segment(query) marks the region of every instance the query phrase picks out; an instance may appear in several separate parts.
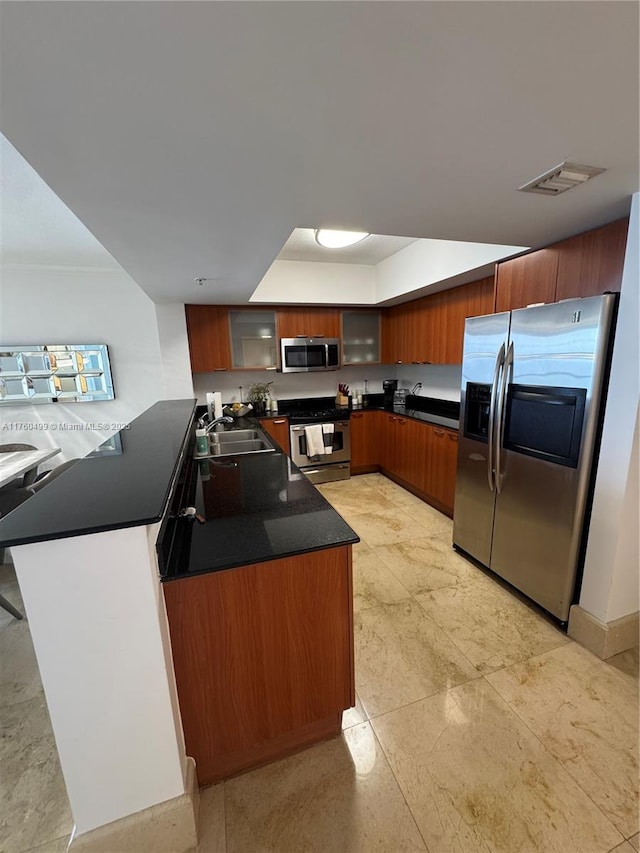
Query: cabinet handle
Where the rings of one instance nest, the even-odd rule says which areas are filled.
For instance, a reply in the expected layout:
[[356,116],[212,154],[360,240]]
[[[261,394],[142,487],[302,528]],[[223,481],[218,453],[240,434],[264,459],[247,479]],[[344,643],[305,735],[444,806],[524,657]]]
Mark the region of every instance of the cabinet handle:
[[434,428],[433,433],[434,431],[434,434],[440,437],[444,436],[444,434],[445,434],[443,429]]
[[389,416],[389,421],[396,421],[397,419],[397,417],[393,416]]
[[272,422],[275,424],[282,424],[286,423],[286,419],[277,419]]
[[214,367],[213,372],[223,372],[227,370],[227,368],[215,368]]
[[448,436],[451,441],[457,442],[458,440],[458,435],[455,433],[449,433]]
[[353,418],[361,418],[363,417],[363,413],[352,413],[351,416]]
[[398,420],[399,424],[404,425],[406,423],[406,419],[400,418],[398,418]]

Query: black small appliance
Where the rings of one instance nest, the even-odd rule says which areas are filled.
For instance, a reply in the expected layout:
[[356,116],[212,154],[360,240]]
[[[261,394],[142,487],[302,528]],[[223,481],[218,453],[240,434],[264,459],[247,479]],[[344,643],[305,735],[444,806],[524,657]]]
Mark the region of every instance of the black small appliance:
[[394,393],[397,389],[398,381],[397,379],[383,380],[384,408],[392,408],[394,400]]

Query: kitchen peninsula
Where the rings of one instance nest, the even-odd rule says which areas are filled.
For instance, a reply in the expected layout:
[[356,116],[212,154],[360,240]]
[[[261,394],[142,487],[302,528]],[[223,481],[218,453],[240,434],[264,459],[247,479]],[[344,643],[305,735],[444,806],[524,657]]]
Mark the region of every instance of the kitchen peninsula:
[[[161,401],[0,522],[0,544],[12,547],[75,823],[71,849],[89,850],[135,825],[150,840],[146,849],[182,851],[196,845],[193,750],[200,784],[338,733],[342,711],[354,701],[351,596],[351,546],[358,538],[277,448],[261,460],[209,463],[210,475],[198,471],[198,489],[208,483],[205,511],[218,531],[224,530],[224,511],[233,530],[233,562],[225,564],[214,537],[206,545],[212,556],[208,566],[201,547],[193,564],[178,560],[162,585],[155,548],[192,460],[194,400]],[[257,552],[257,537],[247,530],[263,526],[265,550]],[[208,525],[184,519],[194,533],[203,536]],[[228,510],[235,500],[235,510],[246,513],[247,527]],[[306,524],[311,540],[299,537]],[[246,494],[244,509],[237,503]]]

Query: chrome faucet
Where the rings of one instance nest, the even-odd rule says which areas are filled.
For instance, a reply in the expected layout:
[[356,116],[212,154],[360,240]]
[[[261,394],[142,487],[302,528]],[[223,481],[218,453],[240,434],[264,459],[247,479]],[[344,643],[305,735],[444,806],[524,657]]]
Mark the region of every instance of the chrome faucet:
[[422,388],[422,384],[423,383],[419,382],[415,384],[410,393],[412,395],[416,395],[418,391]]
[[234,419],[230,416],[223,416],[213,420],[207,425],[204,416],[198,420],[198,427],[201,429],[206,429],[207,434],[217,425],[221,423],[232,423]]

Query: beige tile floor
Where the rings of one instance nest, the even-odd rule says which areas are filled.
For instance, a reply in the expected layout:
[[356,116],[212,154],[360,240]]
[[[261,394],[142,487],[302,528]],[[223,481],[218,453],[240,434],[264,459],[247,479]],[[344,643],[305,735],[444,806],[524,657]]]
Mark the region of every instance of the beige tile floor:
[[[320,489],[363,539],[354,549],[354,592],[357,706],[344,714],[342,737],[201,792],[199,853],[368,853],[393,851],[543,853],[633,853],[640,850],[638,816],[638,649],[602,662],[571,641],[538,612],[450,549],[451,521],[380,475],[367,475]],[[64,853],[72,822],[26,621],[20,624],[0,610],[0,853]],[[10,566],[0,569],[0,591],[21,607],[19,591]],[[135,850],[112,853],[154,853]]]

